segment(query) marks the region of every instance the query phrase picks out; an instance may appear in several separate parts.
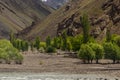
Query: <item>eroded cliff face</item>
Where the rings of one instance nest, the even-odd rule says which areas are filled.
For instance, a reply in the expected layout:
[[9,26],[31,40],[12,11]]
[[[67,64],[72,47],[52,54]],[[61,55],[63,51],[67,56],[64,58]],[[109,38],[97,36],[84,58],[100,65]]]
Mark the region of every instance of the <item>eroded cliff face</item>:
[[44,4],[39,0],[0,0],[0,36],[3,37],[8,38],[9,34],[11,31],[15,33],[16,33],[32,25],[33,22],[38,22],[39,20],[39,22],[46,18],[46,16],[47,16],[54,10]]
[[55,37],[56,36],[60,35],[66,30],[68,35],[73,36],[77,35],[78,34],[82,33],[82,27],[80,21],[80,17],[84,14],[82,13],[87,13],[89,16],[89,18],[91,26],[91,36],[95,37],[96,39],[100,40],[104,38],[106,34],[106,30],[109,28],[110,29],[112,33],[119,34],[120,34],[120,26],[119,28],[120,22],[120,0],[70,0],[70,2],[69,2],[61,8],[56,11],[48,16],[43,22],[39,24],[39,23],[32,29],[30,30],[29,34],[24,35],[20,35],[26,39],[32,40],[32,39],[36,38],[36,35],[41,37],[42,40],[45,40],[47,36]]
[[[119,34],[120,34],[120,30],[119,32],[120,28],[119,26],[120,24],[120,0],[106,0],[108,1],[103,1],[103,2],[98,9],[102,10],[101,11],[99,15],[94,13],[97,13],[95,12],[94,12],[92,8],[91,7],[91,11],[89,11],[88,12],[85,10],[83,10],[87,12],[89,16],[89,18],[91,25],[91,36],[93,36],[98,39],[103,39],[101,38],[105,37],[106,33],[106,30],[109,29],[110,29],[112,33]],[[80,21],[81,12],[78,11],[81,10],[82,10],[84,9],[80,9],[74,13],[72,14],[68,17],[64,19],[60,22],[58,23],[57,34],[57,35],[61,35],[64,30],[66,30],[68,35],[73,36],[74,36],[82,32],[82,27]],[[69,9],[68,8],[66,12],[72,9],[72,6],[68,6],[70,7],[66,6],[66,8],[68,7]],[[76,7],[79,8],[79,6]],[[89,8],[87,8],[88,10],[89,10]],[[90,13],[93,12],[93,14]],[[99,3],[99,0],[98,1]]]

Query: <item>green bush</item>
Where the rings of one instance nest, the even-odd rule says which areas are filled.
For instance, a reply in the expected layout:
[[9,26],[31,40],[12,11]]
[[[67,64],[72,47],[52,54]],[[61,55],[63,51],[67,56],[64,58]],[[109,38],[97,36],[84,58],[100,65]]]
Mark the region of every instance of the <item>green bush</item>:
[[1,60],[5,60],[7,64],[9,61],[10,63],[9,56],[5,51],[5,50],[0,48],[0,58]]
[[95,57],[95,53],[89,45],[85,44],[82,45],[81,46],[81,47],[78,53],[78,56],[81,60],[82,58],[85,64],[87,60],[88,63],[90,63],[90,60],[92,64],[92,61]]
[[73,37],[70,39],[72,47],[72,50],[75,51],[79,51],[81,44],[82,46],[83,40],[83,36],[82,35],[78,35],[74,37]]
[[39,51],[41,52],[39,53],[44,53],[45,52],[45,48],[41,47],[40,47]]
[[27,41],[21,41],[21,50],[24,51],[28,51],[29,45]]
[[53,40],[53,45],[52,43],[53,47],[54,47],[58,49],[60,49],[62,46],[62,38],[60,37],[55,37]]
[[54,47],[50,46],[49,45],[46,49],[47,54],[48,53],[52,53],[56,52],[56,49]]
[[115,38],[111,41],[120,47],[120,36],[118,36],[114,37]]
[[105,54],[105,58],[108,59],[114,60],[113,61],[113,63],[115,63],[117,62],[115,61],[120,59],[120,49],[117,45],[110,42],[108,43],[104,43],[103,47],[104,47]]
[[95,57],[97,65],[99,63],[99,59],[102,59],[104,56],[104,50],[102,46],[96,43],[89,43],[89,45],[93,50],[95,53]]
[[46,43],[44,42],[40,42],[40,49],[41,47],[45,49],[46,47]]
[[7,40],[0,40],[0,48],[2,49],[6,49],[10,47],[13,47],[11,43]]
[[15,61],[16,64],[22,64],[23,60],[23,58],[22,54],[16,54]]
[[[5,40],[0,40],[0,53],[1,51],[0,55],[0,59],[4,60],[5,61],[7,62],[5,63],[10,63],[11,60],[15,60],[18,56],[16,55],[20,55],[19,51],[15,48],[13,46],[10,42],[11,41]],[[21,56],[22,56],[22,55],[21,54]]]

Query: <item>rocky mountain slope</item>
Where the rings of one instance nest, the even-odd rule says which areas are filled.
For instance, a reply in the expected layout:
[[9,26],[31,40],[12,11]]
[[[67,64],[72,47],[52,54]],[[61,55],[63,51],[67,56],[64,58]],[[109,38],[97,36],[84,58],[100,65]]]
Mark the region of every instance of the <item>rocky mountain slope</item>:
[[11,31],[17,33],[17,32],[22,30],[26,28],[27,27],[35,25],[35,23],[39,22],[37,21],[41,22],[44,19],[52,12],[54,11],[53,9],[49,7],[44,4],[39,0],[0,0],[0,37],[3,37],[8,38],[8,36]]
[[72,0],[72,1],[58,10],[56,11],[52,14],[47,17],[41,24],[37,24],[34,29],[33,29],[28,33],[30,34],[22,35],[22,37],[24,37],[30,40],[34,38],[39,35],[41,38],[41,39],[45,40],[46,37],[49,36],[53,37],[57,35],[61,35],[64,30],[66,30],[69,36],[70,35],[76,35],[80,33],[82,33],[82,27],[80,21],[80,17],[81,17],[83,13],[87,13],[89,16],[89,17],[91,24],[91,35],[98,39],[98,40],[103,38],[105,35],[107,27],[108,28],[110,29],[112,33],[115,33],[120,34],[120,26],[119,28],[120,22],[120,0]]

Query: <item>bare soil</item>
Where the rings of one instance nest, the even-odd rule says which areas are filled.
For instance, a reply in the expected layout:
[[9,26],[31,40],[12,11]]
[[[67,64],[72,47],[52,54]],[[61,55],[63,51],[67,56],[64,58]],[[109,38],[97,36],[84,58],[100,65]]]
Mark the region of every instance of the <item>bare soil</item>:
[[[103,74],[111,76],[120,77],[120,64],[82,64],[82,61],[80,59],[74,58],[64,57],[64,55],[49,55],[45,53],[43,54],[44,53],[33,54],[29,53],[27,54],[23,54],[24,56],[24,60],[22,65],[12,64],[14,63],[10,64],[0,64],[0,72],[33,72],[38,73],[49,72],[69,74]],[[112,61],[107,60],[102,60],[99,62],[106,62],[108,63]]]

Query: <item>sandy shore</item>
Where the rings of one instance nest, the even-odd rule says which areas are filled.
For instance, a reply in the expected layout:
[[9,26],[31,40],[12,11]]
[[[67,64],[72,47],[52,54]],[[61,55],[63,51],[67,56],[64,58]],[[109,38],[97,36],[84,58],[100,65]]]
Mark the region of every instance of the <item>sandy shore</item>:
[[0,64],[0,72],[33,72],[38,73],[49,72],[69,74],[103,74],[111,76],[120,77],[120,64],[103,64],[105,65],[101,64],[81,64],[81,61],[79,59],[73,58],[64,57],[63,55],[52,55],[44,54],[38,53],[40,54],[24,54],[24,61],[22,65],[10,64],[11,65],[5,64]]

